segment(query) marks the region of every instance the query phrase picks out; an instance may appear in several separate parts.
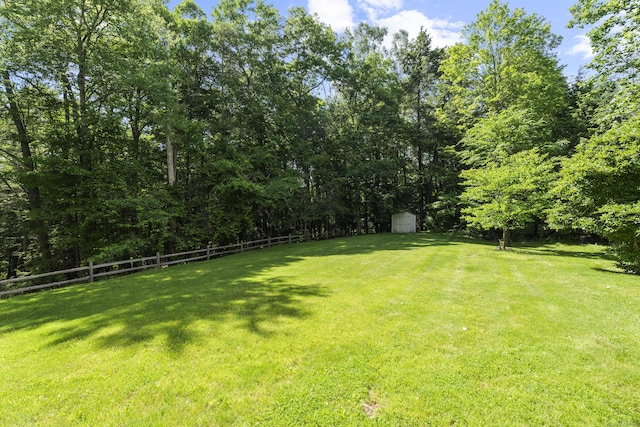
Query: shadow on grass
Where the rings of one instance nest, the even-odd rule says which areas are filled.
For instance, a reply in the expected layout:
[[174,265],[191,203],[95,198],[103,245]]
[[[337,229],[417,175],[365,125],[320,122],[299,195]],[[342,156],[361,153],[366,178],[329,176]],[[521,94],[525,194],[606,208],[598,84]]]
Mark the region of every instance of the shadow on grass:
[[569,257],[590,259],[599,260],[612,260],[613,258],[604,251],[592,250],[570,250],[560,249],[546,243],[539,243],[537,244],[526,244],[517,246],[513,249],[518,252],[528,253],[538,255],[547,255],[563,257]]
[[[194,324],[201,320],[208,321],[205,331],[215,334],[216,322],[233,322],[239,327],[264,337],[271,336],[278,321],[287,318],[302,319],[312,314],[313,299],[328,296],[328,290],[319,285],[298,285],[285,277],[258,278],[259,273],[266,268],[296,261],[291,259],[281,263],[271,257],[240,256],[207,263],[197,263],[160,270],[155,270],[87,285],[80,285],[51,292],[43,292],[0,301],[0,334],[16,330],[33,329],[46,325],[49,330],[45,345],[56,346],[75,340],[90,339],[92,343],[100,347],[129,346],[160,339],[171,352],[181,352],[185,346],[203,339],[201,328]],[[249,259],[255,262],[252,268],[246,264]]]
[[465,244],[474,244],[488,246],[495,246],[496,244],[492,242],[473,239],[454,233],[428,233],[402,234],[396,234],[386,233],[334,239],[320,242],[316,245],[301,245],[301,249],[295,250],[295,254],[302,257],[319,256],[352,255],[365,254],[380,251],[403,251],[417,249],[426,247],[447,246]]
[[633,273],[624,271],[616,267],[608,268],[593,267],[592,270],[600,272],[619,275],[628,276],[635,276]]
[[300,285],[288,277],[260,277],[268,269],[297,262],[307,257],[343,255],[347,256],[390,250],[411,250],[424,247],[473,243],[485,244],[454,235],[425,233],[409,235],[380,234],[281,247],[233,256],[222,259],[150,271],[100,282],[22,296],[0,301],[0,333],[33,329],[44,326],[49,329],[47,346],[58,346],[74,340],[89,340],[99,347],[132,346],[160,339],[171,352],[181,352],[185,346],[204,338],[202,328],[195,324],[202,320],[207,321],[206,335],[214,334],[222,322],[234,322],[241,328],[263,337],[268,337],[276,333],[278,322],[285,319],[303,319],[313,314],[314,299],[328,297],[329,289],[319,285]]

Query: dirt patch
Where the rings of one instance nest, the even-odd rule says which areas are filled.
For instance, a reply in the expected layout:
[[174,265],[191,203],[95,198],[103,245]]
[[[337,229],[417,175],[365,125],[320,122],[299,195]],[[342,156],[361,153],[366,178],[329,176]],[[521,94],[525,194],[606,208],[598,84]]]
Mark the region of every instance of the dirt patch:
[[363,408],[365,413],[368,417],[372,419],[376,417],[377,413],[380,408],[380,404],[378,403],[377,399],[373,390],[369,390],[368,396],[368,400],[363,403]]

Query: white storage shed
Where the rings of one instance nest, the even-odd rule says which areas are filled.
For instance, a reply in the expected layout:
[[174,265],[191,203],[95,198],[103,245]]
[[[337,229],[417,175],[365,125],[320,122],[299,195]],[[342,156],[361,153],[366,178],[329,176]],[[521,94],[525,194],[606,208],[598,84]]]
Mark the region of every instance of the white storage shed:
[[408,212],[402,212],[404,213],[399,213],[392,216],[392,233],[416,233],[417,230],[416,225],[416,215]]

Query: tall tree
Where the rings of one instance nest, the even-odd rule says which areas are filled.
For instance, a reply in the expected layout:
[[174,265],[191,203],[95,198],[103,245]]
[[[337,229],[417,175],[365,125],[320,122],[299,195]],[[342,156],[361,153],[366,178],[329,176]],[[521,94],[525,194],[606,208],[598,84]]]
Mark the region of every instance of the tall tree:
[[417,190],[419,223],[421,227],[425,223],[427,206],[434,202],[436,198],[436,189],[437,171],[439,162],[445,142],[440,134],[436,113],[438,101],[438,84],[440,75],[439,68],[443,53],[443,49],[433,49],[431,45],[431,39],[423,28],[414,40],[409,40],[407,32],[402,31],[394,35],[394,44],[392,53],[397,65],[404,93],[403,107],[405,119],[409,126],[408,131],[412,150],[416,160],[417,174]]
[[466,130],[478,119],[514,107],[531,110],[539,117],[553,117],[565,107],[566,97],[566,84],[554,51],[562,40],[551,32],[549,22],[535,14],[528,14],[522,9],[510,10],[507,4],[492,0],[488,8],[477,15],[476,20],[465,27],[462,32],[464,42],[450,48],[442,66],[443,77],[451,83],[452,103],[458,117],[458,123]]
[[602,114],[612,120],[623,120],[638,114],[640,102],[640,8],[635,0],[580,0],[570,9],[574,19],[570,22],[569,27],[591,27],[588,34],[595,56],[589,65],[596,72],[592,78],[603,84],[609,81],[615,81],[617,86],[612,89],[613,96],[610,103],[603,105]]
[[352,191],[350,197],[356,225],[372,223],[377,231],[386,231],[389,227],[389,217],[398,206],[398,189],[403,160],[400,155],[405,149],[406,141],[401,137],[403,132],[400,110],[402,91],[390,59],[384,56],[382,44],[386,31],[377,27],[361,24],[355,29],[350,41],[352,49],[344,65],[343,73],[335,82],[339,96],[332,101],[342,104],[332,110],[340,116],[331,119],[340,125],[336,132],[337,136],[345,147],[347,161],[352,162],[347,166],[348,177]]
[[230,174],[215,182],[212,193],[219,203],[212,209],[221,240],[232,240],[264,234],[269,229],[285,229],[290,231],[293,226],[288,209],[299,194],[298,173],[294,168],[293,134],[296,120],[292,116],[291,83],[285,60],[288,45],[284,22],[277,10],[261,1],[221,1],[214,10],[213,30],[216,42],[214,50],[219,69],[217,77],[220,93],[219,118],[212,130],[220,167]]
[[640,95],[638,80],[640,69],[640,9],[634,1],[584,0],[576,3],[571,9],[574,19],[570,25],[579,27],[593,26],[588,33],[595,56],[589,66],[597,72],[580,86],[591,102],[584,105],[591,111],[590,138],[581,141],[574,155],[563,162],[560,178],[553,192],[558,201],[550,212],[551,226],[557,229],[580,229],[606,237],[611,241],[614,253],[620,266],[627,271],[640,274],[640,225],[637,220],[640,200],[638,193],[640,138],[640,122],[638,118]]
[[[14,161],[15,171],[20,175],[19,181],[25,186],[29,207],[31,228],[37,237],[41,262],[41,268],[47,268],[50,261],[51,254],[49,233],[43,215],[42,209],[43,205],[40,187],[35,176],[37,171],[32,148],[33,140],[31,132],[26,123],[26,118],[21,110],[20,101],[20,95],[11,78],[8,67],[1,70],[4,93],[8,112],[15,131],[11,133],[10,139],[17,143],[20,149],[20,162],[15,162],[19,157],[15,155],[8,156]],[[3,151],[5,155],[10,151]],[[6,183],[9,188],[12,184]]]
[[563,162],[560,178],[552,193],[556,202],[550,214],[551,227],[558,229],[580,229],[606,237],[611,241],[620,266],[627,271],[640,274],[640,225],[638,213],[640,208],[640,160],[638,156],[640,152],[640,119],[637,117],[615,125],[602,135],[597,135],[579,145],[575,154]]
[[23,160],[20,154],[20,148],[15,142],[13,126],[10,120],[4,120],[5,112],[0,103],[0,279],[16,277],[19,269],[23,269],[28,248],[23,247],[29,244],[29,238],[24,236],[29,236],[29,229],[28,224],[23,217],[25,212],[29,212],[28,193],[16,178],[16,175],[23,175],[19,172],[23,167]]
[[[568,88],[554,51],[559,46],[560,38],[552,33],[548,21],[535,14],[527,14],[522,8],[511,11],[506,3],[493,0],[485,11],[478,14],[476,20],[463,29],[464,42],[451,47],[442,65],[443,77],[449,81],[453,113],[460,129],[465,132],[460,153],[463,162],[471,168],[461,174],[465,188],[461,199],[469,205],[463,210],[469,223],[485,229],[489,226],[500,227],[503,232],[503,245],[508,243],[508,230],[541,216],[542,211],[539,207],[543,193],[532,191],[525,197],[517,194],[537,183],[536,178],[525,174],[518,177],[528,167],[532,167],[547,154],[560,154],[562,143],[554,143],[563,133],[561,115],[567,108]],[[543,170],[536,169],[541,175],[539,185],[549,179],[548,166]]]
[[[18,113],[29,98],[14,96],[20,93],[32,92],[37,102],[31,104],[30,114],[35,118],[26,129],[32,141],[37,141],[41,156],[37,175],[41,197],[48,229],[57,236],[54,254],[58,265],[77,265],[86,258],[99,255],[108,246],[121,246],[113,252],[122,255],[131,249],[136,252],[142,247],[149,247],[131,232],[139,227],[156,229],[155,220],[144,224],[139,221],[141,198],[154,203],[148,188],[140,188],[140,164],[131,166],[130,161],[140,161],[143,129],[140,119],[140,99],[161,93],[153,87],[166,74],[158,71],[159,38],[157,13],[165,7],[158,2],[78,0],[55,0],[18,2],[6,0],[0,9],[4,22],[8,23],[5,40],[9,59],[4,64],[4,90],[8,98],[15,98]],[[124,125],[128,122],[131,126],[131,136],[127,135]],[[154,145],[150,144],[144,149],[154,153]]]
[[[42,216],[42,199],[41,190],[35,177],[37,170],[36,162],[34,158],[34,131],[27,123],[27,113],[24,108],[26,103],[21,102],[21,91],[12,79],[12,71],[20,64],[24,64],[23,61],[12,59],[18,56],[22,48],[16,44],[14,33],[16,23],[11,20],[11,5],[4,2],[0,7],[0,99],[14,131],[4,135],[8,144],[2,151],[3,158],[7,155],[14,171],[20,177],[18,182],[25,188],[28,202],[28,212],[30,213],[31,229],[37,237],[41,262],[40,268],[46,268],[50,262],[51,255],[50,238],[47,226]],[[13,186],[5,175],[4,181],[10,191]],[[10,145],[17,145],[20,154],[10,154],[14,151]],[[16,193],[9,191],[10,196]]]
[[[286,96],[283,103],[283,119],[279,125],[284,130],[283,137],[291,151],[292,167],[302,179],[305,189],[303,208],[297,211],[307,224],[314,224],[319,228],[321,223],[327,228],[327,224],[335,221],[336,210],[339,203],[334,196],[334,178],[331,167],[325,163],[328,153],[324,152],[326,145],[326,114],[323,97],[332,79],[335,78],[337,65],[341,61],[344,47],[330,27],[319,22],[302,8],[295,8],[290,10],[284,29],[285,48],[283,53],[285,58],[284,73],[286,80],[285,92]],[[294,188],[299,185],[294,179],[288,186]],[[302,200],[292,203],[296,205],[301,204]]]

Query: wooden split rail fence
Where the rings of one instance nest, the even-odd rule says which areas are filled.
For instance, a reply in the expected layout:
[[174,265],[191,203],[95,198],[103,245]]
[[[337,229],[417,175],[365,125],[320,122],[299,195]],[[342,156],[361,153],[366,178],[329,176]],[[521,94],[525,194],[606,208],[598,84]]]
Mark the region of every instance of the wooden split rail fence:
[[[155,256],[113,262],[95,265],[91,262],[86,266],[41,274],[21,277],[0,281],[0,289],[31,281],[32,285],[16,287],[0,292],[0,297],[14,295],[77,283],[91,282],[104,277],[135,272],[153,268],[157,268],[203,260],[209,260],[227,255],[283,244],[292,244],[314,239],[313,237],[300,235],[288,235],[216,247],[207,246],[207,248],[191,251],[162,255],[158,252]],[[47,283],[37,283],[48,280],[54,280]]]

